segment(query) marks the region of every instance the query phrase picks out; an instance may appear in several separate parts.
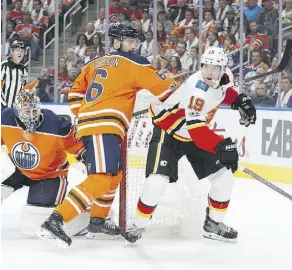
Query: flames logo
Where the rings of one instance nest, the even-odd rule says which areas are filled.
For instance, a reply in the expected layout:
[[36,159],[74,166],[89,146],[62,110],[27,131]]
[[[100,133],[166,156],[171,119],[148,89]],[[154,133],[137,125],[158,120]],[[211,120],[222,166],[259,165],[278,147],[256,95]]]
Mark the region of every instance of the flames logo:
[[32,144],[28,142],[19,142],[13,146],[11,153],[15,165],[21,169],[26,170],[32,170],[37,167],[40,161],[40,156],[39,152],[36,147]]

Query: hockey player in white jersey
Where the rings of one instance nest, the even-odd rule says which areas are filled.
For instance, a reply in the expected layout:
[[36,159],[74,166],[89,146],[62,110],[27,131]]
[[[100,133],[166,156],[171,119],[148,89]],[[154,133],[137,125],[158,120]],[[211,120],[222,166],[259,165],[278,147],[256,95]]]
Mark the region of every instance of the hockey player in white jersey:
[[256,110],[249,97],[243,94],[238,95],[232,87],[232,83],[226,71],[227,57],[221,48],[209,47],[201,58],[202,69],[189,77],[180,88],[179,88],[162,103],[157,105],[152,104],[149,110],[154,124],[153,135],[151,140],[147,159],[146,172],[146,178],[141,196],[138,201],[136,214],[133,226],[123,234],[126,240],[133,243],[141,237],[147,226],[154,212],[159,200],[163,195],[168,184],[178,180],[178,160],[185,155],[192,166],[198,178],[202,179],[208,177],[211,183],[211,187],[208,197],[208,204],[206,217],[203,227],[203,237],[229,242],[236,242],[238,233],[233,228],[226,226],[223,222],[229,204],[234,182],[233,173],[238,169],[238,154],[236,145],[231,139],[218,135],[208,127],[222,101],[240,112],[240,123],[245,125],[254,124],[256,120]]

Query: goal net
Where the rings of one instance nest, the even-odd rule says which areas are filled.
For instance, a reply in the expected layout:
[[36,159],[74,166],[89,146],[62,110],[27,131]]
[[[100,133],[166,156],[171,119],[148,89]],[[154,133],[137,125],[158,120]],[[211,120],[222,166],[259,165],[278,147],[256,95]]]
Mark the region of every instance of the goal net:
[[[177,182],[169,184],[163,197],[160,201],[154,213],[147,231],[148,234],[158,236],[196,236],[201,235],[205,212],[207,205],[207,195],[210,187],[208,181],[204,180],[199,181],[196,176],[186,158],[183,157],[179,163],[179,178]],[[143,90],[137,96],[135,107],[131,124],[127,135],[127,139],[123,145],[123,149],[125,161],[124,170],[124,178],[120,186],[119,209],[114,206],[115,220],[119,214],[119,223],[123,231],[133,224],[138,200],[142,190],[145,179],[145,172],[148,148],[152,135],[153,124],[147,110],[151,102],[157,102],[157,99],[148,92]]]

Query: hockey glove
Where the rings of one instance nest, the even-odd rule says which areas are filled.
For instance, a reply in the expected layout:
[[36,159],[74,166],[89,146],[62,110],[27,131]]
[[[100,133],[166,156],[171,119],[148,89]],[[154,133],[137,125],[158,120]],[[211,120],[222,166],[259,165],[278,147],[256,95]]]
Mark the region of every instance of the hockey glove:
[[220,163],[233,173],[238,170],[238,163],[239,157],[236,144],[232,142],[231,138],[227,138],[225,139],[216,145],[215,149],[218,155],[219,155]]
[[232,109],[234,110],[238,110],[240,114],[241,117],[239,121],[241,125],[245,125],[247,127],[251,124],[255,124],[256,120],[256,110],[254,106],[250,97],[244,94],[240,94],[235,101],[231,106]]

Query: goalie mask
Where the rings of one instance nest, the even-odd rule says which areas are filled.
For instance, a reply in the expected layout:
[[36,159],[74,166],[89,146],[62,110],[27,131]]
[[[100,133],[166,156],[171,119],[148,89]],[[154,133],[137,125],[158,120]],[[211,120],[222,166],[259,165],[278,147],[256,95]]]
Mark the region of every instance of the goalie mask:
[[29,89],[22,89],[17,96],[15,101],[13,105],[16,115],[26,128],[28,132],[33,133],[35,132],[40,123],[41,116],[40,107],[40,102],[39,97],[36,96],[35,92]]
[[126,52],[130,52],[134,53],[138,47],[139,45],[138,34],[135,29],[130,26],[125,25],[116,23],[110,26],[108,34],[111,39],[111,46],[116,50]]
[[226,70],[227,62],[228,64],[228,59],[222,48],[213,47],[209,47],[202,56],[201,59],[202,73],[205,81],[210,87],[217,88],[219,85],[221,79]]
[[18,64],[23,60],[25,53],[25,46],[23,42],[18,40],[13,40],[10,45],[10,49],[12,61],[16,64]]

